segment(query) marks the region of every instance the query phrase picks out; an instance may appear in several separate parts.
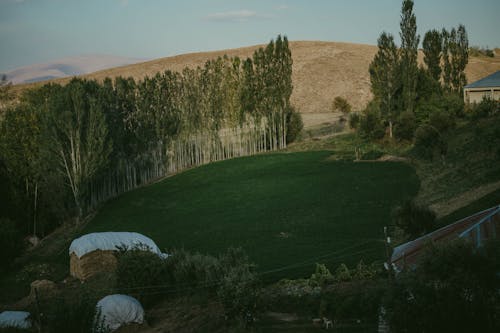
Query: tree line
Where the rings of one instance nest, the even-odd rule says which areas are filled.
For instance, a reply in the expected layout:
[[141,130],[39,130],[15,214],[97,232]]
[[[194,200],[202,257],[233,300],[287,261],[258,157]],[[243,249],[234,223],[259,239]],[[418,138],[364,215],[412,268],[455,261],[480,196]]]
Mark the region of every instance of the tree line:
[[181,72],[168,71],[137,81],[132,78],[107,78],[102,82],[75,78],[65,85],[51,83],[25,92],[18,103],[4,112],[0,127],[0,176],[5,184],[3,192],[9,199],[1,215],[19,221],[25,234],[42,235],[62,221],[72,217],[82,218],[90,211],[109,198],[175,172],[213,161],[285,148],[297,133],[293,126],[299,117],[290,104],[292,89],[292,58],[287,38],[279,36],[265,47],[256,50],[251,58],[245,59],[223,57],[205,62],[204,67],[186,68]]
[[453,117],[463,109],[462,95],[464,86],[467,82],[464,70],[468,62],[468,37],[465,27],[461,25],[448,31],[444,28],[440,31],[434,29],[426,32],[422,42],[425,66],[418,66],[418,48],[420,44],[420,37],[417,33],[417,26],[416,17],[413,11],[413,0],[403,0],[401,10],[400,33],[401,45],[397,47],[393,34],[382,32],[377,41],[378,51],[369,67],[371,86],[374,97],[372,101],[361,116],[354,115],[352,123],[354,127],[359,127],[361,134],[368,138],[377,139],[383,137],[387,131],[390,138],[395,137],[400,140],[413,140],[418,125],[428,125],[434,113],[435,118],[439,118],[438,128],[444,122],[451,122],[448,118]]

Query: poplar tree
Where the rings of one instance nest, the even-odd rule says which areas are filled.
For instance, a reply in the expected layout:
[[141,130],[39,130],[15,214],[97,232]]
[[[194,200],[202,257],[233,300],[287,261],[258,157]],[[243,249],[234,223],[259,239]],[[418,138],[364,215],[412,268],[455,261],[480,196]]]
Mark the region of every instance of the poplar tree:
[[442,41],[442,37],[440,32],[436,30],[431,30],[426,32],[423,41],[424,61],[427,67],[427,71],[434,80],[439,81],[441,76],[441,63]]
[[401,110],[397,106],[396,96],[401,87],[399,64],[400,60],[398,50],[395,44],[393,35],[383,32],[378,40],[378,51],[369,67],[372,92],[379,103],[382,115],[389,125],[389,134],[392,139],[393,133],[393,124]]
[[419,40],[420,38],[416,33],[417,27],[416,22],[416,18],[413,12],[413,6],[414,4],[412,0],[404,0],[402,4],[402,10],[400,26],[401,48],[401,64],[403,109],[407,111],[413,111],[415,106],[417,82],[418,70],[418,65],[417,61]]
[[447,30],[443,28],[442,31],[442,50],[441,54],[442,68],[442,78],[443,86],[446,91],[451,91],[451,84],[452,68],[450,59],[449,55],[450,49],[450,38],[451,38],[450,34]]

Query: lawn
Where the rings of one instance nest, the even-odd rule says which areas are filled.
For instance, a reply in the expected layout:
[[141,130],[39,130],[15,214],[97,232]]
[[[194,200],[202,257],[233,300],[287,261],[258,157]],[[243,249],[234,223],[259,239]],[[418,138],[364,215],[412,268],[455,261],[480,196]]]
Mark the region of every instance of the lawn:
[[244,248],[251,260],[257,264],[259,271],[273,278],[306,276],[311,273],[315,262],[327,263],[332,268],[343,262],[353,265],[362,259],[366,262],[384,259],[383,226],[389,224],[391,208],[403,199],[416,196],[419,186],[419,181],[412,167],[401,163],[355,163],[330,159],[332,152],[312,152],[267,154],[219,162],[192,169],[152,185],[125,194],[106,203],[85,229],[83,233],[101,231],[137,231],[150,237],[163,249],[182,248],[192,251],[217,255],[232,246]]

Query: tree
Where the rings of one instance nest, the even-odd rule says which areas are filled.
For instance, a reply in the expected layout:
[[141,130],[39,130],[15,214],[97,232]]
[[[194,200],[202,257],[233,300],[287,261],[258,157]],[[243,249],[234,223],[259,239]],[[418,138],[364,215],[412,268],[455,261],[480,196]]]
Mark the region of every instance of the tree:
[[458,29],[452,29],[451,36],[450,50],[451,56],[451,77],[452,91],[462,96],[463,92],[463,88],[467,82],[466,76],[464,71],[468,62],[468,50],[469,50],[467,33],[464,25],[459,25]]
[[338,111],[337,110],[341,112],[346,116],[347,115],[351,112],[351,106],[345,98],[338,96],[334,99],[332,106],[332,108],[334,111]]
[[407,200],[401,205],[395,208],[392,213],[392,217],[395,225],[402,229],[408,237],[409,239],[413,239],[431,231],[435,225],[436,215],[433,211],[426,207],[418,204],[411,200]]
[[402,89],[402,93],[403,109],[409,111],[413,111],[415,106],[416,94],[416,86],[418,71],[417,57],[418,53],[418,48],[420,37],[416,33],[417,27],[416,22],[416,18],[413,12],[413,6],[414,4],[412,0],[404,0],[402,4],[402,9],[400,26],[401,48],[401,67]]
[[67,183],[70,187],[77,210],[77,218],[83,217],[86,207],[85,203],[87,187],[93,178],[107,163],[107,159],[111,152],[111,144],[107,137],[108,133],[104,115],[95,98],[89,96],[86,92],[92,88],[96,88],[93,84],[80,80],[74,79],[65,87],[61,94],[53,97],[46,124],[48,142],[48,148],[51,157],[56,163],[57,170],[66,177]]
[[384,119],[389,123],[389,134],[392,139],[393,134],[393,122],[398,118],[399,109],[396,103],[396,96],[401,86],[401,82],[399,78],[399,54],[392,35],[383,32],[378,40],[378,51],[369,67],[371,86],[373,94],[380,105],[380,110]]
[[498,332],[500,328],[500,296],[498,292],[500,281],[498,274],[500,259],[500,248],[498,242],[487,244],[484,248],[475,249],[472,244],[464,240],[460,239],[450,243],[430,244],[419,261],[415,269],[408,270],[400,273],[394,284],[389,290],[388,301],[385,306],[388,312],[388,319],[392,332],[422,333],[427,332]]
[[440,32],[436,30],[430,30],[424,35],[423,43],[424,61],[427,67],[427,71],[434,80],[439,81],[441,76],[441,63],[442,41],[442,37]]

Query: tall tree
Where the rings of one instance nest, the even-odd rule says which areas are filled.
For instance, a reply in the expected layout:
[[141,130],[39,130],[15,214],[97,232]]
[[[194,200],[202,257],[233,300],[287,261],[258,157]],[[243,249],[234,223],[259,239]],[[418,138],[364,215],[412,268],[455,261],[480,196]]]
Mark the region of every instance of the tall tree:
[[459,25],[457,29],[452,29],[451,38],[452,42],[450,47],[451,59],[451,79],[452,89],[455,93],[459,94],[463,94],[463,88],[467,82],[465,72],[465,68],[468,62],[468,38],[466,30],[464,25]]
[[82,218],[86,208],[85,202],[88,198],[86,194],[87,186],[93,178],[107,163],[107,159],[111,152],[111,144],[107,137],[108,133],[104,114],[95,97],[89,96],[89,90],[96,87],[90,87],[90,83],[74,79],[64,89],[63,93],[54,97],[47,119],[47,126],[50,152],[52,157],[57,164],[56,166],[60,173],[64,175],[72,192],[77,211],[77,216]]
[[442,37],[440,32],[436,30],[431,30],[425,33],[423,41],[424,62],[427,66],[427,70],[431,77],[438,81],[440,80],[441,74],[441,63],[442,41]]
[[451,91],[451,84],[452,68],[449,54],[450,52],[450,38],[451,38],[450,34],[447,30],[443,28],[442,31],[442,50],[441,54],[442,70],[442,78],[443,86],[446,91]]
[[400,111],[396,104],[396,95],[401,87],[399,68],[400,57],[392,35],[387,33],[383,32],[378,40],[378,51],[369,67],[371,86],[375,99],[379,102],[382,115],[389,125],[389,134],[392,139],[393,134],[392,131],[394,122],[397,118]]
[[414,109],[416,96],[416,87],[418,72],[418,65],[417,60],[418,52],[418,48],[420,37],[416,34],[417,27],[416,22],[416,18],[413,12],[413,6],[414,4],[412,0],[404,0],[402,4],[402,9],[400,25],[401,49],[401,64],[402,86],[403,108],[407,111],[413,111]]

